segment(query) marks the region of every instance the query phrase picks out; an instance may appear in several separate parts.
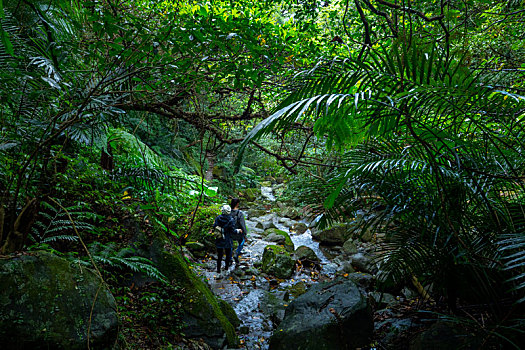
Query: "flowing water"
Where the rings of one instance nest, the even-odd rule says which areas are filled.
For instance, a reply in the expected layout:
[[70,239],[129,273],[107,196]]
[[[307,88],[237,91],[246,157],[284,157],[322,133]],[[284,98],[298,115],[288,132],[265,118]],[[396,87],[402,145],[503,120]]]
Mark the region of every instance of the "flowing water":
[[[268,341],[274,327],[272,320],[262,312],[261,306],[264,302],[266,293],[277,293],[301,281],[308,284],[315,283],[315,279],[322,275],[328,278],[335,274],[337,265],[330,262],[320,249],[318,242],[313,241],[310,229],[300,235],[290,231],[289,227],[280,222],[280,217],[273,217],[273,223],[279,229],[288,232],[295,248],[306,246],[312,249],[320,259],[320,271],[306,270],[297,271],[290,279],[283,281],[261,276],[254,266],[260,264],[265,247],[274,244],[263,240],[261,235],[262,229],[256,229],[256,221],[246,220],[249,236],[248,240],[243,249],[240,266],[231,267],[225,276],[219,276],[215,272],[215,261],[210,259],[204,267],[198,267],[197,271],[208,283],[214,294],[231,304],[241,321],[240,332],[241,341],[246,349],[268,349]],[[275,201],[271,187],[261,187],[262,195],[265,200]]]

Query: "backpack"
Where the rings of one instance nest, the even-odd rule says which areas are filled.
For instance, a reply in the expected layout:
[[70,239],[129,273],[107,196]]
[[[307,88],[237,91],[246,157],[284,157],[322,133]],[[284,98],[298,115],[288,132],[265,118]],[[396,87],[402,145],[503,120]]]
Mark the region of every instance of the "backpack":
[[230,233],[230,237],[232,235],[235,228],[236,222],[231,216],[229,221],[223,224],[223,226],[217,225],[213,231],[213,236],[217,239],[224,239],[226,234]]
[[[240,229],[239,220],[240,211],[239,209],[234,217],[232,214],[233,222],[234,231],[235,229]],[[235,233],[235,231],[231,234],[232,239],[236,240],[240,240],[243,238],[244,234],[245,233]]]

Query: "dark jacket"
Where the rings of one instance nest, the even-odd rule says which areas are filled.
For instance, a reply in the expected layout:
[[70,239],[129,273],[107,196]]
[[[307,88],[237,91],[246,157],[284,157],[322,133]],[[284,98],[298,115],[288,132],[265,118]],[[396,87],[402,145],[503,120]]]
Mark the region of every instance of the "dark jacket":
[[213,225],[213,229],[218,226],[222,227],[224,229],[223,233],[225,238],[216,238],[215,244],[217,248],[230,249],[233,247],[233,244],[231,236],[234,228],[234,220],[231,215],[226,214],[222,214],[216,217]]
[[238,228],[242,229],[243,236],[246,237],[247,231],[243,212],[237,209],[238,210],[232,210],[231,215],[235,220],[236,218],[236,228]]

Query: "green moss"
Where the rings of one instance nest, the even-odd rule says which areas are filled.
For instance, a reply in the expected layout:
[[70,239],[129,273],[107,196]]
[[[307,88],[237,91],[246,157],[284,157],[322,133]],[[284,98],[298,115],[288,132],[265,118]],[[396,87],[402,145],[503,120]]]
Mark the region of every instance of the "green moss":
[[229,346],[239,346],[239,340],[236,334],[233,326],[223,312],[217,299],[206,285],[192,273],[180,254],[177,252],[171,253],[167,251],[163,251],[158,262],[158,269],[170,280],[184,288],[185,293],[183,305],[184,311],[198,319],[200,324],[204,331],[213,326],[210,313],[215,316],[226,335]]
[[241,322],[233,309],[230,304],[228,304],[225,300],[219,299],[218,298],[219,305],[223,313],[234,327],[237,328],[240,324]]
[[279,278],[288,278],[292,275],[295,264],[295,260],[290,256],[290,254],[284,247],[276,245],[270,245],[265,248],[263,255],[262,264],[262,270],[267,273],[271,274]]
[[[98,348],[107,342],[113,342],[112,337],[116,336],[117,322],[114,299],[98,276],[88,269],[82,268],[48,252],[36,252],[0,262],[0,287],[3,291],[0,307],[0,338],[6,339],[8,348],[12,337],[24,338],[28,345],[43,343],[50,348],[66,348],[73,349],[85,347],[87,339],[88,320],[92,319],[91,328],[92,334],[90,338]],[[96,297],[95,309],[91,308]],[[9,329],[8,334],[1,331]]]
[[264,233],[266,236],[272,233],[285,237],[284,248],[289,252],[294,252],[294,245],[288,233],[282,230],[280,230],[276,228],[269,228],[271,229],[267,229]]
[[241,195],[245,200],[246,201],[252,202],[255,201],[260,194],[261,193],[259,188],[246,188],[248,189],[244,189]]
[[296,298],[301,295],[305,293],[307,288],[305,282],[301,281],[287,288],[287,289],[294,298]]

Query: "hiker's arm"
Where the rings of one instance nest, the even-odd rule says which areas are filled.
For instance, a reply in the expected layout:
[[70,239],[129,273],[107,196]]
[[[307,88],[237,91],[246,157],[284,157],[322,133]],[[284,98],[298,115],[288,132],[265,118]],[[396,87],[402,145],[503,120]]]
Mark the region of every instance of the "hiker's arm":
[[239,225],[241,228],[244,235],[248,234],[247,233],[247,230],[245,222],[244,215],[241,211],[239,214]]

